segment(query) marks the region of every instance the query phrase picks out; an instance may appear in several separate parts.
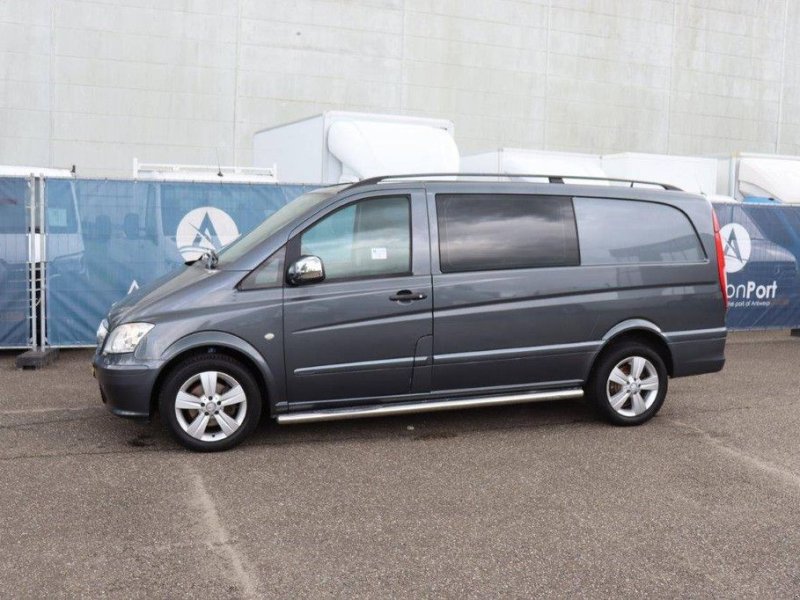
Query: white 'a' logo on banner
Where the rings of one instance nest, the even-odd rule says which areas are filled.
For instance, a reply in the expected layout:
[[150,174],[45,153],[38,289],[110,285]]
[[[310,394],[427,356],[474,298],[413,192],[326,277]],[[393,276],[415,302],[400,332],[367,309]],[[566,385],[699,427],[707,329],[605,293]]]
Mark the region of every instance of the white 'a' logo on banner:
[[226,213],[218,208],[210,207],[200,207],[189,212],[181,219],[176,232],[176,244],[182,256],[186,261],[198,259],[209,249],[217,250],[230,243],[239,237],[239,231],[233,219]]
[[751,251],[751,239],[745,227],[736,223],[730,223],[721,228],[720,232],[725,260],[725,270],[729,273],[734,273],[739,271],[744,268],[750,257]]

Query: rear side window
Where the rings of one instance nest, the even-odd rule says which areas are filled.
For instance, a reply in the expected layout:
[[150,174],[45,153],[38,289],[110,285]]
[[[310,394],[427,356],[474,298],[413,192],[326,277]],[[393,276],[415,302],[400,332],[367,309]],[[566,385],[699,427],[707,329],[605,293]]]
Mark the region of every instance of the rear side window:
[[574,204],[580,242],[581,263],[585,265],[603,265],[649,263],[678,263],[697,262],[705,259],[705,254],[692,224],[682,212],[671,206],[649,202],[592,198],[574,198]]
[[512,269],[540,267],[572,266],[580,263],[575,222],[571,199],[567,197],[512,194],[441,194],[436,196],[441,271],[447,272]]

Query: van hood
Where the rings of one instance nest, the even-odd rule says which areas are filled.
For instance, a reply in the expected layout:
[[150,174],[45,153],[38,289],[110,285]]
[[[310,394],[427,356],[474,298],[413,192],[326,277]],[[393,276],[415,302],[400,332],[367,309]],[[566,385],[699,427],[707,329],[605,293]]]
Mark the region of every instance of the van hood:
[[150,316],[173,310],[179,307],[186,308],[207,297],[212,291],[221,287],[233,287],[242,276],[242,272],[238,271],[213,270],[204,268],[200,262],[181,267],[132,292],[119,301],[113,304],[108,314],[109,330],[121,323],[145,319]]

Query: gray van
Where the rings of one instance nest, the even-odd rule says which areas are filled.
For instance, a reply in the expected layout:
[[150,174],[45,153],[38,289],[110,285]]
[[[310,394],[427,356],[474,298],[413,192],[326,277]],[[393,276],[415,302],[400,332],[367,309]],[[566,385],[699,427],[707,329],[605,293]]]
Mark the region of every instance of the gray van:
[[316,190],[298,198],[217,254],[212,251],[181,271],[139,290],[115,305],[98,329],[98,346],[93,362],[103,400],[117,416],[148,418],[157,410],[177,441],[196,451],[224,450],[238,444],[253,431],[264,411],[283,424],[587,397],[602,416],[616,425],[637,425],[654,417],[664,401],[669,378],[719,371],[724,365],[726,294],[724,263],[718,224],[708,200],[658,183],[609,180],[565,184],[560,176],[536,180],[462,175],[445,177],[429,175],[383,177]]

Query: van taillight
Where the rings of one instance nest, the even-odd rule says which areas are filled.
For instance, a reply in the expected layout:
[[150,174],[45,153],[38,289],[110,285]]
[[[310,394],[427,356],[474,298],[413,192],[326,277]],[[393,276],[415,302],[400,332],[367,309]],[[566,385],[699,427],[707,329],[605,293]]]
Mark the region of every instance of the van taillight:
[[719,284],[722,292],[724,307],[726,311],[728,307],[727,280],[725,266],[725,261],[722,241],[718,219],[712,206],[712,215],[716,252],[718,274]]

